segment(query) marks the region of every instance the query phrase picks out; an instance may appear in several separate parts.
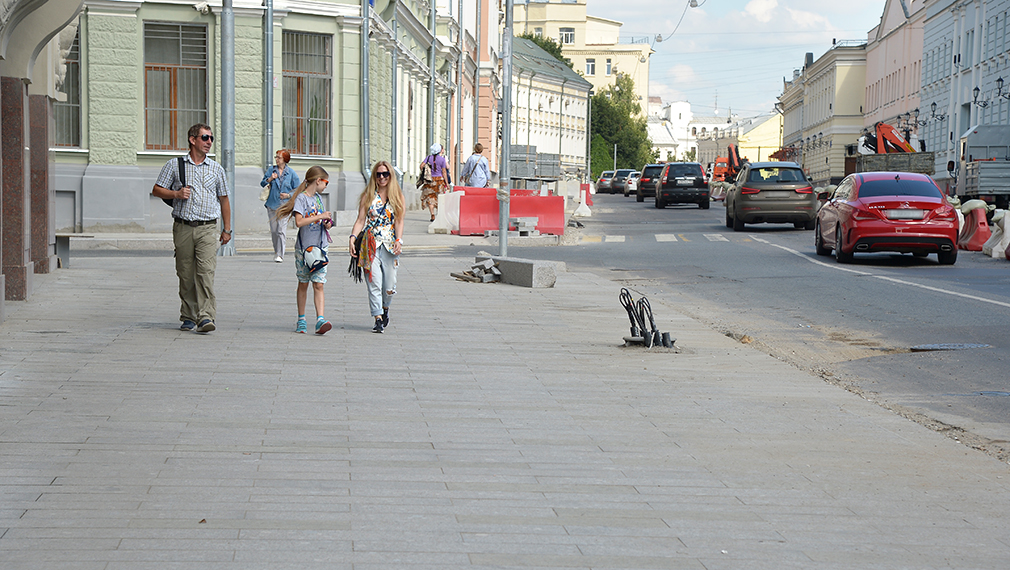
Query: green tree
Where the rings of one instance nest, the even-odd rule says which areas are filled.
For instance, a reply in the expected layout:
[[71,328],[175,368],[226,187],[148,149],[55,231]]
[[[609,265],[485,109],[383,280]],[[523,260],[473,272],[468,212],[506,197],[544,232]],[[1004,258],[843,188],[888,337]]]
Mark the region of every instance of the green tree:
[[[598,178],[601,171],[613,169],[613,148],[617,144],[617,168],[641,169],[643,165],[656,161],[657,157],[653,151],[651,141],[648,136],[646,118],[641,115],[641,106],[635,93],[634,82],[628,74],[618,73],[615,84],[594,95],[592,99],[591,166],[593,178]],[[608,159],[601,159],[605,152]]]
[[535,34],[527,32],[518,36],[518,37],[530,40],[570,68],[574,68],[570,59],[564,57],[561,44],[548,37],[533,35]]

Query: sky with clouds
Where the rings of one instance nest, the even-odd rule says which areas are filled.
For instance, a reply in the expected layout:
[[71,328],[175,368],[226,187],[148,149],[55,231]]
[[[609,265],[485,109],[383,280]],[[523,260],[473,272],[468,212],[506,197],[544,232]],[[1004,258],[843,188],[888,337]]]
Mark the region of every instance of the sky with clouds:
[[[621,31],[622,42],[632,37],[652,39],[654,52],[650,66],[650,95],[663,97],[664,102],[689,100],[695,115],[713,115],[718,101],[719,115],[726,116],[730,107],[733,113],[745,116],[771,111],[783,87],[783,78],[792,79],[793,70],[802,67],[805,53],[813,51],[815,59],[831,48],[832,40],[865,40],[869,31],[879,23],[886,0],[698,0],[699,6],[691,9],[688,0],[586,0],[588,14],[624,22]],[[662,42],[654,41],[661,34]]]

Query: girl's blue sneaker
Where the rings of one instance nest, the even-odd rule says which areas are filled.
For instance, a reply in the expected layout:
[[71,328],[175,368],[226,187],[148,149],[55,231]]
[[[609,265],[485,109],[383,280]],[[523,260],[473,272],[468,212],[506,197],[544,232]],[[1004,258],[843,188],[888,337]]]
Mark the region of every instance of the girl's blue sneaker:
[[304,318],[300,318],[297,322],[295,332],[303,334],[307,332],[307,326],[306,322]]
[[331,323],[323,318],[322,316],[317,319],[315,330],[316,334],[322,335],[329,331],[332,327]]

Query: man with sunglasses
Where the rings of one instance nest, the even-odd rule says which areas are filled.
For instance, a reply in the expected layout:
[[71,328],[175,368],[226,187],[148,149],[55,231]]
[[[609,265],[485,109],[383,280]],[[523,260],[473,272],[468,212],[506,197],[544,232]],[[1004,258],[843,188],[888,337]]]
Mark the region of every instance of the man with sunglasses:
[[[181,330],[205,333],[215,330],[216,302],[213,287],[218,245],[228,243],[233,235],[230,226],[230,205],[224,169],[215,161],[207,157],[214,140],[211,128],[205,124],[195,124],[188,130],[189,151],[183,160],[185,185],[179,171],[180,161],[174,158],[164,165],[152,190],[152,196],[173,200],[173,240],[179,285]],[[223,229],[218,235],[217,226],[219,218],[223,224]]]

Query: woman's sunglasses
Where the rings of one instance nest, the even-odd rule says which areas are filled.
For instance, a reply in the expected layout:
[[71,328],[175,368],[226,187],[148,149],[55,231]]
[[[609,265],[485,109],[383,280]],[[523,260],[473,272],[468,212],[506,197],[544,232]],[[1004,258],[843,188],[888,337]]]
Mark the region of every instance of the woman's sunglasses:
[[324,186],[328,186],[329,181],[327,180],[329,179],[318,179],[324,183]]
[[386,171],[377,171],[376,173],[376,177],[379,178],[388,178],[391,176],[390,172]]

